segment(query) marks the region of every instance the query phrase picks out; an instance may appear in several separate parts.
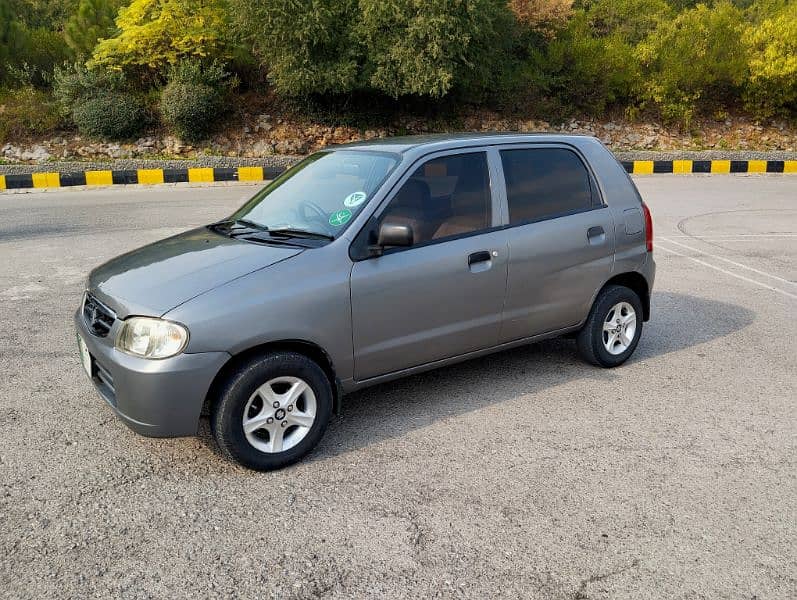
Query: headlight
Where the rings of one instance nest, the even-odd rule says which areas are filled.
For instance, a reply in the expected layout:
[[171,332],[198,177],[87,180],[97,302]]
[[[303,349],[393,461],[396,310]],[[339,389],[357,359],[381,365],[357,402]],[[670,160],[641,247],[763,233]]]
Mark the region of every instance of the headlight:
[[116,347],[123,352],[150,359],[161,359],[173,356],[181,352],[186,346],[188,339],[188,332],[186,328],[176,323],[156,318],[140,317],[132,317],[125,320],[116,340]]

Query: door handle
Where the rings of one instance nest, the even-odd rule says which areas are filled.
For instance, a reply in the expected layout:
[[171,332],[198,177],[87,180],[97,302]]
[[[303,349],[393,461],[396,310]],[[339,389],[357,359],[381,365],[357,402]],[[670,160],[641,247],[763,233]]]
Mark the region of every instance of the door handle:
[[489,251],[479,251],[473,253],[468,256],[468,266],[478,263],[490,261],[491,255]]
[[587,233],[588,243],[592,245],[598,245],[604,243],[606,238],[605,232],[602,226],[593,226],[588,229]]

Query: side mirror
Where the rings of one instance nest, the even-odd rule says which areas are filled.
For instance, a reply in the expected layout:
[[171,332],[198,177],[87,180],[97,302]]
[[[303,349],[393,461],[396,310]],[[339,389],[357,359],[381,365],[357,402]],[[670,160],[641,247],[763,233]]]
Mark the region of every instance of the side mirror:
[[414,235],[412,227],[408,225],[393,223],[386,221],[381,224],[378,232],[376,245],[369,246],[369,249],[372,256],[380,256],[386,247],[404,247],[411,246],[414,241]]

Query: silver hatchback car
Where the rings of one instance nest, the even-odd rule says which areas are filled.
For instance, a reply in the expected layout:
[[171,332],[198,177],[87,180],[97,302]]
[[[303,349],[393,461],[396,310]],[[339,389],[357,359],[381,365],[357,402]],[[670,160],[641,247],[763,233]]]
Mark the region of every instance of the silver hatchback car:
[[111,260],[90,273],[83,301],[75,316],[81,360],[93,384],[117,415],[134,430],[150,437],[195,435],[203,408],[209,412],[212,431],[223,453],[249,467],[266,471],[296,462],[317,444],[343,395],[362,387],[547,338],[571,334],[586,361],[606,368],[620,365],[634,352],[649,312],[654,273],[651,215],[622,166],[598,140],[590,137],[558,135],[451,135],[392,139],[341,146],[313,154],[266,186],[228,219],[157,242]]

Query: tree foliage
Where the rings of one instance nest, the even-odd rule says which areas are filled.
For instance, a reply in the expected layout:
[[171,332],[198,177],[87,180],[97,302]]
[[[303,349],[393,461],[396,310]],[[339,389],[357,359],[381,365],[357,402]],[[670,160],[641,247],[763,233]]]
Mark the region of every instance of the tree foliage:
[[116,22],[119,32],[115,37],[103,40],[95,48],[90,65],[120,70],[130,67],[161,71],[184,58],[221,57],[228,55],[229,10],[225,0],[133,0],[129,6],[120,9]]
[[114,21],[118,10],[121,4],[121,0],[80,0],[77,10],[66,22],[64,28],[64,40],[76,56],[84,60],[89,57],[100,39],[110,38],[116,29]]
[[744,40],[749,50],[749,76],[745,93],[745,100],[748,107],[760,116],[767,117],[777,114],[794,114],[797,110],[797,2],[792,2],[786,4],[776,16],[766,19],[758,26],[747,31]]
[[506,0],[358,0],[274,0],[253,5],[245,0],[236,0],[239,31],[252,42],[256,54],[267,68],[277,90],[288,95],[361,92],[378,92],[394,97],[409,95],[441,97],[457,88],[469,88],[487,85],[500,65],[506,34],[513,26]]
[[572,14],[573,0],[509,0],[509,7],[515,15],[519,23],[532,28],[544,31],[549,31],[563,25]]
[[745,29],[742,11],[729,2],[723,0],[712,7],[700,4],[679,14],[675,19],[662,21],[650,35],[639,45],[637,55],[646,73],[643,98],[659,107],[666,117],[690,122],[697,105],[717,106],[737,95],[746,71],[747,57],[742,38]]

